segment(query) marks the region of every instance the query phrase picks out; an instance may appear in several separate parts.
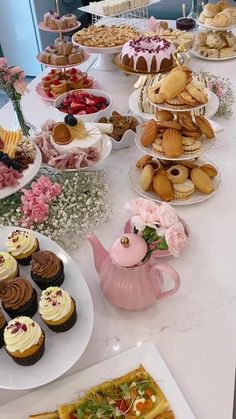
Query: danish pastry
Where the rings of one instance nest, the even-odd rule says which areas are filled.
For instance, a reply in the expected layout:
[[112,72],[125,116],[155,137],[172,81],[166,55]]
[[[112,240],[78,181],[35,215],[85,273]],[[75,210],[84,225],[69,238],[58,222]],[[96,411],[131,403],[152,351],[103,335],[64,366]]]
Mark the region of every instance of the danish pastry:
[[154,120],[150,120],[145,124],[141,137],[141,142],[144,147],[147,147],[152,144],[152,143],[155,139],[157,135],[158,130],[156,122]]
[[167,171],[167,177],[171,182],[173,184],[178,184],[182,183],[186,181],[188,177],[188,170],[186,167],[179,164],[177,165],[171,166]]
[[171,201],[173,198],[173,190],[172,185],[169,179],[163,174],[159,174],[159,173],[155,175],[153,179],[153,186],[154,190],[160,198],[164,201]]
[[169,157],[177,157],[181,155],[183,151],[183,147],[182,138],[180,132],[172,128],[168,128],[164,133],[163,136],[162,145],[166,156]]
[[154,170],[151,164],[147,164],[143,169],[141,175],[140,181],[140,185],[142,189],[142,190],[147,191],[152,183],[152,182],[154,175]]
[[192,169],[191,174],[191,179],[197,189],[201,192],[205,194],[210,194],[213,190],[213,185],[211,179],[207,173],[203,170],[197,167],[197,168]]

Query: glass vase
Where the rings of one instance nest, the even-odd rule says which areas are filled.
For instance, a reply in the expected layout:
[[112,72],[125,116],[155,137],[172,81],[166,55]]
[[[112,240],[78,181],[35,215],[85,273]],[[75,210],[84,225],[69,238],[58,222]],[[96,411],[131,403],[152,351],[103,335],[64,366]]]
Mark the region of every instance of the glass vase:
[[25,120],[22,110],[21,105],[21,100],[19,99],[17,100],[11,100],[12,106],[13,104],[13,109],[14,109],[18,124],[17,123],[14,125],[19,125],[20,129],[21,129],[22,133],[25,137],[29,137],[30,133],[30,127]]
[[187,17],[189,18],[193,18],[193,19],[197,20],[199,16],[199,0],[192,0],[192,3],[190,12]]

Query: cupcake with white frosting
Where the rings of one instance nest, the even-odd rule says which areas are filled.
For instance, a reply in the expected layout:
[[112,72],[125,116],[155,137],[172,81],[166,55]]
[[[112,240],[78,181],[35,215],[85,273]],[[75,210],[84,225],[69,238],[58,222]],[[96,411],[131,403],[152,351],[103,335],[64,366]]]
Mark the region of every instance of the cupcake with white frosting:
[[16,259],[19,264],[24,265],[29,265],[31,261],[32,256],[35,252],[39,250],[39,243],[37,239],[30,230],[16,230],[11,233],[8,236],[6,244],[9,253]]
[[3,313],[0,307],[0,347],[1,349],[4,344],[4,338],[3,340],[4,330],[7,325],[7,322]]
[[76,305],[74,299],[70,296],[68,292],[58,287],[49,287],[43,291],[39,303],[39,312],[42,319],[47,326],[52,330],[56,332],[64,332],[70,329],[75,325],[77,318]]
[[45,346],[45,336],[43,331],[39,325],[35,321],[30,318],[25,316],[20,316],[22,317],[17,317],[9,322],[4,331],[4,340],[6,351],[16,363],[25,366],[33,365],[41,358],[44,352]]
[[19,275],[19,269],[18,265],[16,261],[9,253],[2,251],[0,251],[0,291],[4,289],[6,284],[6,280],[14,278]]

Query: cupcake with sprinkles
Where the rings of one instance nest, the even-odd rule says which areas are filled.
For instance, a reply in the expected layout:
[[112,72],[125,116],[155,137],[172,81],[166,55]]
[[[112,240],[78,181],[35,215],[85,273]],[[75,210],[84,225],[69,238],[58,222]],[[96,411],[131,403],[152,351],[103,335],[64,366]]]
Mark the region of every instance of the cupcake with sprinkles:
[[6,285],[4,290],[0,292],[0,298],[2,301],[2,307],[7,314],[12,318],[24,315],[24,316],[33,317],[36,312],[38,307],[37,300],[37,294],[36,290],[32,287],[31,283],[26,279],[21,277],[17,277],[6,281]]
[[0,347],[1,349],[4,345],[4,341],[3,337],[4,333],[4,330],[7,325],[7,322],[3,313],[0,307]]
[[31,272],[31,276],[34,281],[40,289],[44,290],[50,286],[59,286],[63,283],[64,279],[64,268],[62,260],[54,253],[50,251],[40,251],[33,254],[32,259]]
[[0,251],[0,291],[4,289],[6,284],[6,281],[19,275],[19,268],[17,262],[9,253],[2,251]]
[[21,265],[29,265],[31,261],[32,257],[35,252],[39,250],[39,243],[37,239],[30,230],[16,230],[11,233],[8,236],[6,244],[8,251],[17,261]]
[[64,290],[58,287],[50,287],[43,291],[39,303],[39,312],[42,319],[47,326],[52,330],[56,332],[63,332],[67,331],[72,328],[75,324],[77,319],[76,304],[73,298]]
[[35,321],[30,318],[26,316],[20,316],[22,317],[17,317],[9,322],[4,331],[4,340],[6,351],[11,358],[18,364],[25,366],[29,366],[34,364],[40,360],[43,355],[45,347],[45,336],[44,332],[39,325]]

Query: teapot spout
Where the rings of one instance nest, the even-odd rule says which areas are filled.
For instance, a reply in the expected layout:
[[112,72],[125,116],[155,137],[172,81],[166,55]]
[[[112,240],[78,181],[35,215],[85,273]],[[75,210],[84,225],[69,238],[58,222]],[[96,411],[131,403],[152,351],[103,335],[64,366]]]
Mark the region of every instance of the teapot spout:
[[101,243],[98,239],[94,234],[88,234],[86,237],[90,242],[92,246],[93,250],[94,258],[94,262],[96,270],[99,273],[101,269],[101,267],[103,263],[108,256],[108,253],[104,248]]

